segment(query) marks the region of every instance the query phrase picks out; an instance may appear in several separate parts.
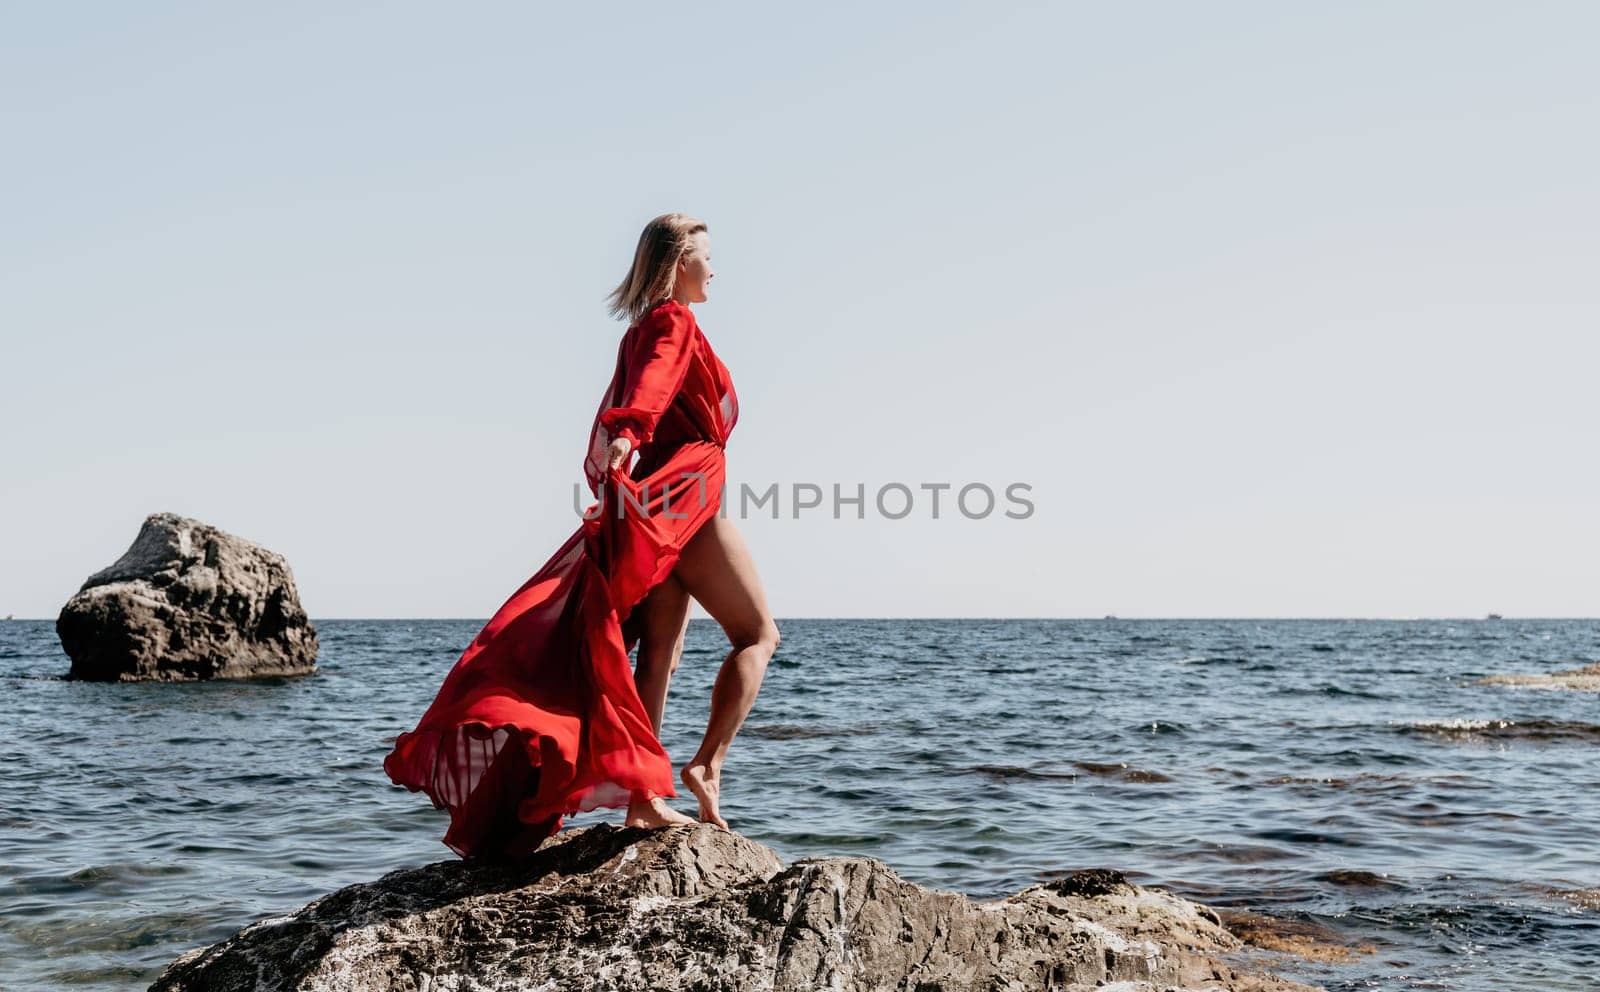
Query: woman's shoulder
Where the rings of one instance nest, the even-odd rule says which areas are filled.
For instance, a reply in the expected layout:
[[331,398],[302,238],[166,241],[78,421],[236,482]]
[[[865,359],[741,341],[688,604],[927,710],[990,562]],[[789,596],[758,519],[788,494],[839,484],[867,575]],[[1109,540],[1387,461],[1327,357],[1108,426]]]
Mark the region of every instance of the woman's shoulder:
[[639,326],[655,328],[661,330],[677,327],[686,327],[698,330],[698,324],[690,307],[672,298],[668,298],[654,304],[638,322]]
[[674,298],[669,297],[654,304],[650,312],[652,314],[681,314],[693,320],[693,312],[692,308]]

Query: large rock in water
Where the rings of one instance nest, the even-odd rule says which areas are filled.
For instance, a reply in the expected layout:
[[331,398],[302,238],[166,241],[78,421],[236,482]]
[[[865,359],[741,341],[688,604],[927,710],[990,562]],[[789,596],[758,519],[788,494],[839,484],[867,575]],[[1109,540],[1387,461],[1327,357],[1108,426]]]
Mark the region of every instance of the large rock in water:
[[1091,869],[990,902],[905,882],[882,861],[867,857],[804,858],[786,868],[775,852],[738,834],[703,823],[650,830],[606,825],[571,828],[553,836],[519,868],[450,861],[399,871],[336,891],[290,915],[256,922],[216,945],[187,953],[169,965],[150,991],[393,990],[420,992],[507,990],[686,990],[812,992],[818,990],[1163,992],[1174,989],[1310,992],[1312,987],[1236,970],[1221,957],[1242,947],[1210,910],[1162,891],[1135,886],[1114,872]]
[[149,515],[129,550],[110,566],[90,576],[65,605],[55,627],[71,663],[70,678],[105,681],[177,680],[307,674],[313,671],[318,651],[317,635],[299,601],[291,571],[281,555],[199,521],[166,512]]

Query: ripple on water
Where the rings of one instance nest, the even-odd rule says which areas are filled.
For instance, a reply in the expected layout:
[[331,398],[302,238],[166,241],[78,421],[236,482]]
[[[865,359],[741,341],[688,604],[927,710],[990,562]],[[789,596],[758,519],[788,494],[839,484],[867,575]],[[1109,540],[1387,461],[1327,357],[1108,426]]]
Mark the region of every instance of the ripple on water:
[[1267,845],[1253,845],[1213,842],[1190,848],[1180,853],[1180,857],[1196,860],[1225,862],[1231,864],[1256,864],[1278,861],[1293,861],[1299,859],[1299,854],[1291,849]]
[[[1310,795],[1321,792],[1344,791],[1380,795],[1401,795],[1424,789],[1439,791],[1469,791],[1492,788],[1491,784],[1467,775],[1435,774],[1406,774],[1369,772],[1350,775],[1305,776],[1297,775],[1278,775],[1257,780],[1257,785],[1273,787],[1284,787]],[[1242,778],[1249,773],[1241,773]]]
[[1045,768],[1030,768],[1013,765],[984,765],[971,766],[963,771],[984,775],[998,780],[1019,779],[1050,780],[1055,779],[1076,780],[1079,776],[1074,772],[1052,770]]
[[122,913],[77,917],[69,920],[32,923],[10,927],[10,935],[36,947],[70,946],[74,953],[103,953],[129,950],[172,942],[176,938],[206,927],[210,921],[205,914],[192,912],[157,912],[130,916]]
[[1342,847],[1362,847],[1367,845],[1368,841],[1358,835],[1331,831],[1318,831],[1290,828],[1269,828],[1251,831],[1251,835],[1264,840],[1274,840],[1303,845],[1330,845]]
[[1155,720],[1148,723],[1125,727],[1125,730],[1147,735],[1184,735],[1190,733],[1191,729],[1189,725],[1179,722],[1173,721]]
[[130,885],[144,884],[145,879],[169,877],[186,874],[190,869],[182,865],[118,863],[80,868],[63,874],[32,874],[19,876],[0,886],[0,896],[9,899],[21,896],[72,893],[97,890],[118,891]]
[[122,988],[145,985],[150,979],[149,969],[126,965],[108,965],[94,968],[73,968],[50,972],[45,976],[48,983],[55,987],[96,986],[108,986]]
[[1073,766],[1096,776],[1113,778],[1132,783],[1166,783],[1174,781],[1172,777],[1159,772],[1131,767],[1125,762],[1114,763],[1104,762],[1075,761]]
[[1354,869],[1341,869],[1316,874],[1312,876],[1314,880],[1342,888],[1371,889],[1407,889],[1406,883],[1388,874]]
[[748,724],[739,733],[770,740],[791,740],[836,737],[848,737],[868,735],[880,732],[880,728],[876,725],[866,724],[855,726],[833,726],[766,723],[768,724]]

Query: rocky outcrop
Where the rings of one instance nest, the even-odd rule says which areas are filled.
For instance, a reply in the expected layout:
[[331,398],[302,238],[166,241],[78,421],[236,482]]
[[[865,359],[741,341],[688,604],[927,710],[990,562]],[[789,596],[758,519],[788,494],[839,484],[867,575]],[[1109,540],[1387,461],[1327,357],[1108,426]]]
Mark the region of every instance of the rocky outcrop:
[[1582,667],[1548,674],[1502,674],[1489,676],[1479,680],[1475,684],[1600,691],[1600,662]]
[[1247,992],[1310,992],[1311,987],[1237,969],[1225,959],[1242,947],[1211,910],[1159,890],[1137,887],[1110,870],[1083,871],[989,902],[905,882],[882,861],[867,857],[803,858],[786,868],[773,850],[740,835],[703,823],[650,830],[607,825],[571,828],[553,836],[519,868],[448,861],[400,871],[334,892],[292,914],[254,923],[222,942],[178,957],[152,986],[152,992],[248,990],[561,990],[691,990],[797,992],[824,990],[1146,992],[1199,989]]
[[313,671],[318,651],[317,635],[299,601],[291,571],[281,555],[199,521],[169,513],[150,514],[128,551],[110,566],[90,576],[65,605],[56,622],[57,634],[71,662],[70,678],[104,681],[177,680],[307,674]]

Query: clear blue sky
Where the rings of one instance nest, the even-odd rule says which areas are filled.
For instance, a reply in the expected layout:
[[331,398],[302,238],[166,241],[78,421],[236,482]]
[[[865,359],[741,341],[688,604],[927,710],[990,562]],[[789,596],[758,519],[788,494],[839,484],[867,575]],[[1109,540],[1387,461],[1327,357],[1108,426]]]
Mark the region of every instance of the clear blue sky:
[[[584,442],[622,330],[602,309],[648,217],[682,209],[710,222],[716,279],[696,315],[739,387],[743,414],[728,448],[730,481],[784,486],[783,517],[742,520],[776,616],[1595,616],[1600,595],[1600,278],[1600,8],[1588,3],[1283,3],[694,5],[31,3],[1,10],[0,319],[4,358],[0,613],[52,618],[85,577],[122,554],[148,512],[188,513],[286,554],[312,617],[486,617],[572,533]],[[904,520],[788,516],[791,484],[1031,485],[1032,517],[931,515],[923,499]]]

